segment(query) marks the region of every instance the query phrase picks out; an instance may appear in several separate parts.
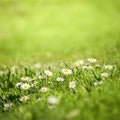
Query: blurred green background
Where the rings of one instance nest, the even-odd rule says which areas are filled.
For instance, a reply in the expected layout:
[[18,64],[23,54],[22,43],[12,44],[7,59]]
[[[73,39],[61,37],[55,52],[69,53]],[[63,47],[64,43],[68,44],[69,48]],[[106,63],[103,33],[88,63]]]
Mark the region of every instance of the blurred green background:
[[111,57],[115,58],[119,58],[120,46],[120,0],[99,0],[101,1],[95,0],[0,0],[0,63],[16,62],[23,61],[30,61],[51,62],[61,60],[67,60],[87,57],[91,56],[99,58],[103,58],[107,57],[111,59]]

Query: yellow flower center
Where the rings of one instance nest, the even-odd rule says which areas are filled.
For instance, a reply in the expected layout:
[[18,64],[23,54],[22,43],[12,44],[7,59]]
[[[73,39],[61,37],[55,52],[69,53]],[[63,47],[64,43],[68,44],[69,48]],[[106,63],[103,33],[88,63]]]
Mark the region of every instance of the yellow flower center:
[[111,66],[107,66],[109,70],[111,67]]
[[63,71],[67,72],[70,70],[66,69]]
[[26,101],[27,100],[26,97],[23,97],[23,101]]
[[77,64],[76,63],[73,64],[76,68]]
[[27,89],[28,88],[27,84],[25,87],[24,85],[24,89]]

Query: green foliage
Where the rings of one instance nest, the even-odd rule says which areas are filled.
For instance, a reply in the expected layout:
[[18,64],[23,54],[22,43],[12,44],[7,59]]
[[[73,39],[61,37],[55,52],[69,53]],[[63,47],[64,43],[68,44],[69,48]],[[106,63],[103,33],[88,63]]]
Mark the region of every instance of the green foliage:
[[[34,119],[38,120],[40,119],[51,120],[55,118],[59,120],[64,119],[91,119],[89,120],[98,119],[96,120],[104,119],[102,120],[110,119],[114,120],[115,119],[119,119],[119,111],[120,97],[119,93],[120,87],[119,88],[120,80],[119,71],[120,67],[118,63],[114,63],[115,66],[107,65],[99,65],[95,63],[91,63],[86,61],[83,65],[76,64],[70,65],[65,63],[61,65],[57,65],[37,68],[33,65],[27,68],[23,69],[20,67],[5,68],[1,71],[0,80],[0,89],[1,87],[0,94],[1,98],[0,99],[0,112],[3,119],[15,120],[16,119],[21,120],[21,115],[23,120],[29,119],[30,120]],[[48,97],[50,96],[54,96],[58,99],[58,103],[54,104],[49,104]],[[69,68],[66,70],[72,70],[72,74],[71,72],[70,75],[65,75],[62,68]],[[27,90],[21,86],[26,83],[31,86]],[[29,96],[28,100],[23,99],[21,102],[21,96]],[[70,84],[73,80],[76,84],[76,86],[72,85],[73,88],[70,87]],[[63,78],[65,81],[56,81],[57,78]],[[9,107],[5,107],[5,104],[13,104]],[[42,87],[47,87],[47,91],[42,90]],[[53,74],[46,73],[45,70],[48,69],[48,72],[52,72]],[[102,75],[102,73],[108,73],[107,76]],[[19,86],[18,83],[22,83]]]

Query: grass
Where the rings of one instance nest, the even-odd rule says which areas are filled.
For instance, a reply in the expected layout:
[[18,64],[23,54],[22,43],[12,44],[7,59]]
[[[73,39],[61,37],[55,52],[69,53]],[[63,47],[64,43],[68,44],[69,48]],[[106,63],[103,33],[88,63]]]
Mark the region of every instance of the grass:
[[[2,71],[0,77],[0,108],[1,120],[4,119],[20,120],[22,115],[24,120],[29,119],[40,119],[44,120],[49,119],[49,120],[58,119],[99,119],[97,120],[106,119],[119,119],[119,104],[120,98],[119,93],[120,75],[119,77],[120,63],[120,27],[119,23],[120,19],[119,15],[120,13],[120,4],[119,0],[104,0],[99,1],[95,0],[90,1],[88,0],[82,1],[84,0],[50,0],[46,1],[42,0],[41,1],[29,0],[22,1],[8,0],[1,0],[0,3],[0,70]],[[95,69],[83,72],[82,67],[72,69],[72,63],[77,60],[82,59],[87,63],[87,58],[92,57],[97,58],[97,64],[101,64],[101,68],[95,68],[95,64],[91,64]],[[21,81],[21,77],[25,76],[32,78],[37,77],[38,84],[37,88],[31,88],[27,91],[24,91],[15,87],[16,83]],[[53,106],[53,109],[50,109],[47,100],[50,95],[56,96],[59,101],[57,105]],[[38,79],[38,74],[42,74],[47,69],[53,72],[53,76],[44,80]],[[61,73],[62,68],[70,68],[73,72],[71,76],[66,76]],[[4,111],[4,104],[13,102],[14,106],[8,111]],[[20,102],[19,98],[24,95],[29,95],[29,100],[24,103]],[[109,64],[117,67],[111,71],[105,71],[104,66]],[[69,89],[69,81],[76,81],[76,89]],[[49,87],[49,91],[46,93],[41,93],[40,90],[43,86]],[[111,75],[106,78],[101,77],[101,72],[107,72]],[[65,82],[57,82],[56,78],[61,77],[65,78]],[[39,62],[42,66],[39,70],[33,66]],[[98,82],[103,81],[103,85],[94,86],[94,82]],[[11,73],[15,65],[19,66],[14,74]],[[52,84],[48,84],[48,81],[52,81]],[[37,101],[40,96],[41,100]]]
[[[39,120],[40,119],[55,119],[53,118],[60,119],[89,119],[93,120],[94,119],[119,119],[119,100],[120,102],[119,89],[120,79],[119,72],[120,66],[116,63],[117,68],[111,68],[113,70],[105,69],[103,65],[96,67],[95,68],[96,64],[90,64],[93,68],[89,69],[82,69],[84,65],[77,67],[72,67],[72,65],[65,64],[57,66],[48,66],[44,68],[40,68],[38,69],[32,66],[33,67],[23,69],[17,68],[5,69],[3,74],[0,76],[1,80],[1,114],[3,119],[16,119],[21,120],[21,115],[24,120],[28,119],[32,120],[33,119]],[[59,102],[51,105],[47,100],[49,96],[56,96]],[[60,72],[62,68],[68,68],[72,70],[72,74],[68,75],[63,75],[65,74]],[[20,102],[20,99],[23,95],[29,96],[29,100]],[[53,72],[53,76],[49,76],[44,72],[45,68]],[[21,86],[25,83],[29,84],[30,86],[35,85],[26,90]],[[74,81],[76,84],[76,86],[72,85],[74,88],[69,87],[70,81]],[[109,73],[110,76],[104,77],[101,76],[101,73],[105,73]],[[66,81],[61,82],[57,82],[56,79],[60,77]],[[14,104],[10,107],[3,107],[6,103],[10,104],[10,103]],[[47,87],[48,91],[44,90],[40,91],[42,87]],[[30,78],[26,80],[24,77],[24,82],[21,78],[25,76]],[[23,84],[18,86],[15,85],[20,82]],[[41,78],[37,75],[40,74]],[[84,64],[89,64],[87,62]],[[101,83],[103,84],[98,84]]]

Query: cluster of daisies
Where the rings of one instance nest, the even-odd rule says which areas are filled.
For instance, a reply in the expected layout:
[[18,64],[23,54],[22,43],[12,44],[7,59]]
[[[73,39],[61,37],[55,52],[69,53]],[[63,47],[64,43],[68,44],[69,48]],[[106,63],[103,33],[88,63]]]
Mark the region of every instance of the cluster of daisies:
[[[101,66],[100,64],[96,64],[97,62],[98,61],[94,58],[87,58],[89,59],[85,62],[84,60],[79,60],[74,63],[71,63],[73,64],[69,66],[65,65],[65,68],[61,68],[60,72],[61,76],[59,77],[56,76],[55,80],[59,83],[59,82],[63,82],[68,80],[66,79],[69,78],[74,74],[74,71],[76,71],[80,69],[83,71],[91,71],[96,69],[94,68],[102,68],[103,70],[104,71],[100,73],[100,76],[105,79],[105,78],[110,77],[110,71],[111,71],[117,68],[116,67],[112,65],[107,65]],[[24,76],[20,78],[19,83],[18,81],[15,85],[15,87],[18,91],[18,89],[22,91],[28,91],[32,88],[34,89],[40,81],[43,81],[43,83],[45,79],[49,80],[51,77],[55,76],[53,71],[49,69],[42,71],[42,75],[41,73],[37,75],[33,78],[27,77],[29,76]],[[56,96],[48,96],[47,101],[50,105],[57,105],[59,100]],[[68,88],[73,90],[76,89],[77,85],[77,80],[70,80],[68,84]],[[30,99],[29,97],[29,93],[27,96],[26,94],[22,96],[19,99],[20,102],[26,102]],[[39,91],[42,93],[46,93],[51,89],[45,86],[39,86],[41,87]],[[5,103],[4,106],[4,110],[8,110],[15,105],[12,104],[14,103]],[[103,81],[96,81],[98,82],[94,82],[93,84],[95,87],[99,85],[103,84]],[[41,69],[41,65],[39,64],[35,64],[34,66],[35,68],[40,70]],[[15,65],[11,70],[12,74],[14,74],[17,68]],[[0,71],[0,75],[2,75],[5,73],[2,71]],[[52,81],[48,81],[48,84],[52,83],[50,82]],[[37,99],[40,100],[40,99],[41,98]]]

